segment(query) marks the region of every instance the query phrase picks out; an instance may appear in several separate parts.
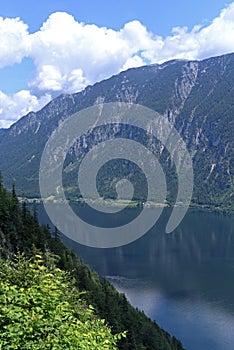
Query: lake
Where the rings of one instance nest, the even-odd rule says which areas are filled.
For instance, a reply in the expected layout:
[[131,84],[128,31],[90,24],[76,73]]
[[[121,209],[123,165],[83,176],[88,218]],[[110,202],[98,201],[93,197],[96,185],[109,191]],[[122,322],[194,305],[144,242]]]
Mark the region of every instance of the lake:
[[[169,209],[165,209],[157,224],[143,237],[132,243],[118,248],[102,249],[86,247],[72,241],[65,237],[61,238],[65,244],[74,250],[87,264],[101,275],[106,277],[120,292],[124,293],[132,304],[142,310],[162,327],[181,340],[186,350],[233,350],[234,338],[234,217],[200,211],[189,210],[180,226],[171,234],[165,234],[165,228],[169,215]],[[122,218],[115,215],[115,221],[123,223],[137,214],[139,209],[127,209],[121,214]],[[40,204],[39,204],[39,217],[42,223],[49,222]],[[89,218],[90,214],[86,207],[78,210],[75,205],[74,210],[79,212],[81,216]],[[96,222],[103,222],[103,217],[91,217]],[[107,221],[107,227],[111,224]]]

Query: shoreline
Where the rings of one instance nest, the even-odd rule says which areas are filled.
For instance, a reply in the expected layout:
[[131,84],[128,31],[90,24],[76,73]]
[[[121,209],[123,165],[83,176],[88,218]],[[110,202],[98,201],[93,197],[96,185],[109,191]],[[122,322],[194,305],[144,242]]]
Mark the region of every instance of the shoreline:
[[[86,199],[81,198],[77,199],[72,198],[68,200],[70,204],[78,204],[83,205],[87,204],[90,205],[94,204],[102,206],[106,206],[122,208],[126,208],[126,207],[134,209],[135,208],[156,208],[154,207],[163,208],[173,208],[174,206],[167,203],[158,203],[151,200],[144,202],[139,200],[131,201],[124,199],[116,199],[118,200],[108,199],[104,200]],[[216,213],[227,215],[234,216],[234,210],[230,207],[226,207],[216,206],[208,204],[203,204],[191,203],[189,206],[189,210],[203,211],[207,212]],[[18,197],[19,202],[21,203],[25,201],[31,204],[35,203],[38,204],[45,202],[53,202],[57,204],[64,203],[64,200],[59,200],[52,196],[45,199],[40,198],[36,197],[34,198],[22,197]],[[175,207],[179,208],[179,207],[183,208],[184,207],[182,203],[180,203]]]

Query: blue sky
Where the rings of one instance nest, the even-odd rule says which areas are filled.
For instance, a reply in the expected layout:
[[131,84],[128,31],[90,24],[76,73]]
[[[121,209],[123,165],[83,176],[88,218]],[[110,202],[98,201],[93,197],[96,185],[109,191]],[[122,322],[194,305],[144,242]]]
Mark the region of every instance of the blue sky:
[[150,63],[159,63],[173,58],[196,59],[201,59],[234,51],[234,1],[213,0],[190,2],[183,0],[146,1],[138,0],[101,1],[79,0],[43,0],[36,2],[25,0],[18,1],[9,0],[0,2],[0,127],[8,127],[19,118],[31,110],[37,110],[56,96],[62,93],[71,93],[82,90],[86,85],[94,83],[130,67],[139,66]]
[[2,1],[0,7],[0,15],[4,17],[19,17],[29,25],[30,32],[37,31],[52,12],[63,11],[70,13],[79,21],[87,23],[94,23],[100,26],[106,26],[109,28],[119,29],[127,22],[136,19],[140,20],[149,30],[162,35],[169,35],[173,26],[188,26],[191,28],[197,24],[208,23],[213,20],[226,5],[233,1],[215,0],[200,0],[194,1],[176,0],[163,0],[159,1],[153,0],[108,0],[42,0],[37,2],[28,0],[10,0],[6,1]]

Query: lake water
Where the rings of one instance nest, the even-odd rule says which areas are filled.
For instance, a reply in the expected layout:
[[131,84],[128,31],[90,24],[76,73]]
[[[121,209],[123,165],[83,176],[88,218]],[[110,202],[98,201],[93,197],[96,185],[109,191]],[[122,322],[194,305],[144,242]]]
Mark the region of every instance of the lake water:
[[[170,210],[165,210],[158,222],[148,233],[138,240],[128,245],[119,248],[105,249],[89,248],[62,237],[63,242],[78,253],[89,266],[108,279],[119,291],[124,293],[132,304],[142,310],[162,327],[178,338],[188,350],[233,350],[234,346],[234,218],[206,212],[189,211],[183,221],[173,233],[168,235],[164,233]],[[127,220],[136,214],[138,209],[128,209],[122,214],[126,217],[118,220]],[[45,223],[48,219],[40,208],[40,219]],[[81,215],[89,217],[90,213],[83,207]],[[94,216],[93,220],[97,222],[104,219]]]

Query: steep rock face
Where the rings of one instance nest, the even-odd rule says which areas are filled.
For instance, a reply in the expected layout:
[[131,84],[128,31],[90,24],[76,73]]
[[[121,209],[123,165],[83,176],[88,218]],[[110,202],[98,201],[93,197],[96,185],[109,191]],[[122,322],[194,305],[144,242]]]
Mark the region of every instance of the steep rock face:
[[[98,103],[121,101],[141,104],[158,112],[167,118],[173,123],[186,143],[193,158],[195,178],[194,202],[207,203],[217,205],[231,206],[233,202],[233,168],[234,156],[233,152],[234,126],[234,53],[201,61],[191,61],[175,60],[159,65],[152,65],[129,70],[92,86],[88,86],[84,91],[71,95],[62,95],[52,101],[40,111],[36,113],[32,112],[22,118],[9,129],[0,131],[0,167],[3,173],[6,186],[10,187],[15,181],[18,192],[33,196],[38,193],[38,171],[41,154],[48,139],[54,129],[66,118],[78,111]],[[84,147],[89,138],[85,135],[78,145]],[[120,133],[118,125],[115,130],[109,130],[109,132]],[[165,155],[165,161],[169,170],[168,155]],[[93,139],[105,137],[96,133]],[[172,170],[169,175],[170,181],[175,175]],[[159,153],[163,151],[162,145],[158,145]],[[147,146],[153,141],[149,138]]]
[[233,201],[233,177],[234,145],[233,141],[234,137],[234,107],[233,103],[234,93],[234,59],[233,55],[227,55],[225,56],[206,60],[199,63],[200,68],[197,76],[196,83],[184,105],[183,109],[180,113],[176,121],[176,127],[186,141],[189,149],[193,157],[194,163],[195,178],[197,201],[207,202],[207,197],[215,201],[216,194],[218,194],[220,202],[227,202],[231,205]]

